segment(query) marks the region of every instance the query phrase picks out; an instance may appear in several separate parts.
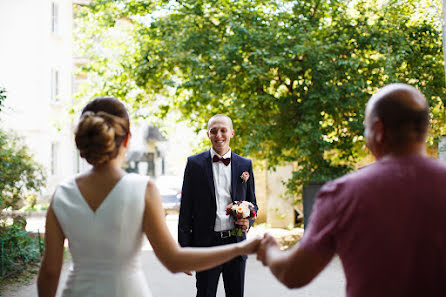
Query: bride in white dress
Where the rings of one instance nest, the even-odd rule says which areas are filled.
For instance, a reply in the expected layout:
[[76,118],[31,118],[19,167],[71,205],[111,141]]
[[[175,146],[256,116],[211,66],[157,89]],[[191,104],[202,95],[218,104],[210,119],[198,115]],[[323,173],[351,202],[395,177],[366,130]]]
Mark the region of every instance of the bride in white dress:
[[123,104],[114,98],[98,98],[86,105],[75,133],[76,144],[82,157],[94,166],[91,170],[71,178],[60,184],[55,191],[47,215],[45,239],[45,251],[42,261],[37,284],[39,297],[54,297],[57,291],[63,259],[64,241],[67,237],[73,262],[62,297],[152,297],[141,266],[140,253],[143,235],[147,236],[157,257],[168,270],[174,273],[208,269],[225,262],[236,256],[255,252],[260,239],[252,240],[230,245],[208,248],[181,248],[172,237],[166,225],[160,196],[155,185],[146,177],[135,174],[127,174],[122,168],[129,143],[129,117]]

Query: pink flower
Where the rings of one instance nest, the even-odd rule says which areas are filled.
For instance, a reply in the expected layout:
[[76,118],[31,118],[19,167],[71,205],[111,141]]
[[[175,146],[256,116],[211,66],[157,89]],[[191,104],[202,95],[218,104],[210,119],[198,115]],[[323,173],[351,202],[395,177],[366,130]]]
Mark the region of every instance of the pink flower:
[[246,183],[248,181],[249,177],[249,173],[245,171],[245,173],[244,171],[240,177],[241,178],[243,183]]

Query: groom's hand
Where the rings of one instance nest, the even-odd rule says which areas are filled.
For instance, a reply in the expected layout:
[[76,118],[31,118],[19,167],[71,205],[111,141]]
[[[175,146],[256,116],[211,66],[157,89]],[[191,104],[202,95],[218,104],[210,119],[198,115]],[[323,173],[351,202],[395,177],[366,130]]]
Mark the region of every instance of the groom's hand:
[[249,229],[249,220],[245,218],[246,219],[240,219],[235,221],[235,224],[239,225],[241,229],[243,232],[247,232]]

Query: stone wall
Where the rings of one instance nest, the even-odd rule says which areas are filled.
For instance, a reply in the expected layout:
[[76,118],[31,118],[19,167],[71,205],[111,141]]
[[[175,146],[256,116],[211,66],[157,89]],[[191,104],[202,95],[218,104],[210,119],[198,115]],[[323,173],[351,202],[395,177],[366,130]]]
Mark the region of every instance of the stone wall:
[[280,166],[274,171],[258,168],[254,170],[256,189],[256,195],[259,211],[257,221],[259,223],[266,223],[273,228],[286,228],[293,227],[295,222],[294,208],[291,203],[293,201],[292,197],[287,197],[285,193],[287,189],[283,183],[290,178],[293,170],[292,164],[286,166]]
[[438,156],[439,160],[446,162],[446,135],[444,135],[443,137],[442,135],[438,148]]

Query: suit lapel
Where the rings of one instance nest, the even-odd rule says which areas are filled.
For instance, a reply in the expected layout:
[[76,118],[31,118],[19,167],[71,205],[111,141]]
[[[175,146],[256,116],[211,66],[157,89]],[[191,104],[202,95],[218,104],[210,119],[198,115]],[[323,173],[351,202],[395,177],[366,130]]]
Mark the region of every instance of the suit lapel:
[[206,176],[208,180],[209,185],[211,190],[211,192],[214,202],[216,201],[215,189],[213,177],[212,163],[211,156],[210,158],[211,154],[209,150],[208,152],[205,156],[204,160],[205,164],[204,165],[206,172]]
[[236,155],[233,153],[231,153],[231,195],[232,201],[236,201],[236,192],[238,173],[238,168],[237,155]]

